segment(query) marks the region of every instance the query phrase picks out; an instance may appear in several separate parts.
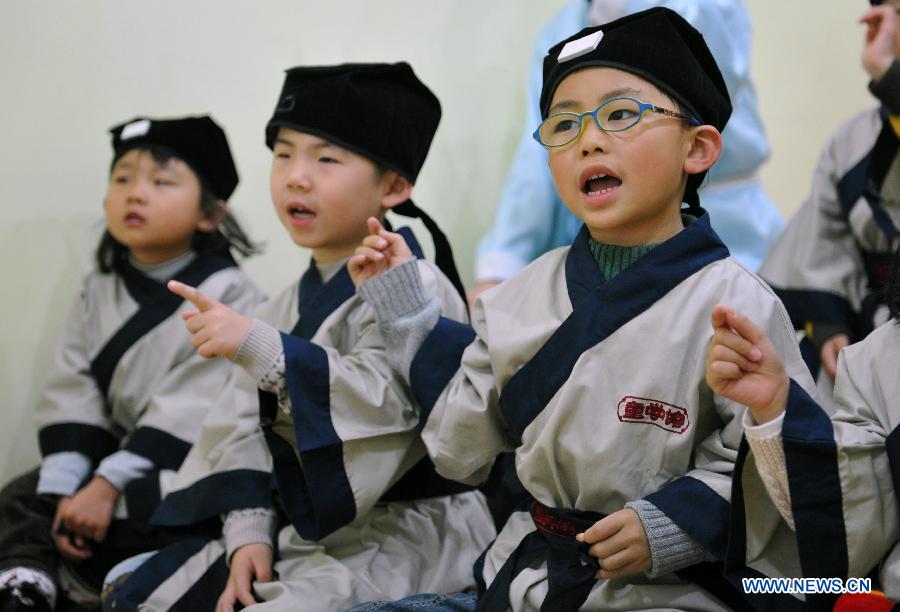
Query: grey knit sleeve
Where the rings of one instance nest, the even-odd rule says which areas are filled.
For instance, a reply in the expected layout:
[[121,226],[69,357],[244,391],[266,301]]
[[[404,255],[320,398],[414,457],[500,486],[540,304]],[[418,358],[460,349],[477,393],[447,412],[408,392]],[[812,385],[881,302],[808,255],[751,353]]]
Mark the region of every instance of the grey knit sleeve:
[[258,387],[262,390],[274,393],[278,396],[278,402],[282,409],[288,404],[289,397],[285,380],[285,361],[280,332],[270,325],[258,320],[254,320],[249,331],[234,357],[234,363],[245,369],[257,383]]
[[427,336],[437,323],[441,312],[440,304],[437,298],[426,296],[416,260],[409,260],[376,278],[365,281],[356,290],[373,309],[386,349],[386,357],[393,369],[407,379],[413,358]]
[[274,533],[276,521],[276,515],[274,510],[266,508],[252,508],[232,511],[228,513],[223,525],[223,534],[226,551],[226,559],[228,563],[236,550],[243,546],[256,543],[266,544],[274,549]]
[[627,502],[624,506],[632,509],[638,514],[648,539],[651,551],[652,567],[647,573],[648,578],[654,578],[701,562],[713,560],[713,556],[652,503],[643,499]]

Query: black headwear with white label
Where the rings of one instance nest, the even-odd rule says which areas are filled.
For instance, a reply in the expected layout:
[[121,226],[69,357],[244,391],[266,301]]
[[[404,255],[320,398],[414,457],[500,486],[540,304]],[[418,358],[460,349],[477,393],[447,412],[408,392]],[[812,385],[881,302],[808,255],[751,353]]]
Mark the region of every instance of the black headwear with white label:
[[[664,7],[657,7],[629,15],[603,25],[586,28],[553,46],[545,57],[543,65],[543,83],[540,105],[542,119],[547,117],[552,98],[561,81],[574,71],[590,67],[611,67],[634,74],[648,81],[679,103],[687,112],[706,124],[723,131],[732,111],[732,106],[725,82],[714,58],[700,33],[676,12]],[[697,189],[705,176],[705,172],[688,176],[684,200],[693,207],[698,205]]]

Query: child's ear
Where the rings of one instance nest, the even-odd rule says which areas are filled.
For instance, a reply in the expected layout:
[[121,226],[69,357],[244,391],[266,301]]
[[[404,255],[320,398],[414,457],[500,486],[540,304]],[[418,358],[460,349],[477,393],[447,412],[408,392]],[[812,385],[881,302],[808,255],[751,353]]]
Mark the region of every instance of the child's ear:
[[211,233],[222,223],[226,215],[226,202],[223,200],[218,200],[212,209],[203,211],[203,215],[197,225],[196,230],[204,232]]
[[391,170],[387,170],[382,178],[383,193],[382,200],[382,206],[385,208],[392,208],[404,202],[410,198],[413,190],[413,185],[411,181]]
[[718,159],[722,150],[722,138],[720,132],[714,127],[710,125],[702,125],[691,129],[690,146],[684,164],[684,171],[689,174],[697,174],[708,170]]

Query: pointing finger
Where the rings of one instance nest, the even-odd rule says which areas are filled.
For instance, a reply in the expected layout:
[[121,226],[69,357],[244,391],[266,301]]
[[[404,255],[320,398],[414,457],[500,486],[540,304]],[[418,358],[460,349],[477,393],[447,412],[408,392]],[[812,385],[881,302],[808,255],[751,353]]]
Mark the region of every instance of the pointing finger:
[[367,224],[370,234],[377,236],[383,230],[383,226],[377,218],[373,217],[369,217],[367,220]]
[[167,285],[170,291],[190,302],[201,312],[207,311],[217,305],[217,301],[205,295],[193,287],[177,281],[170,280]]

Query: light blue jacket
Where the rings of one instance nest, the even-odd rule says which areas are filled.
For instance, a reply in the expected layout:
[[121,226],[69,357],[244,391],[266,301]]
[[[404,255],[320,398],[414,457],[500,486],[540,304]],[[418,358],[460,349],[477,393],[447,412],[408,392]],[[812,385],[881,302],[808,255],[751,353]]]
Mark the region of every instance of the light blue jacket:
[[[769,154],[769,147],[757,109],[756,96],[750,76],[749,62],[751,24],[742,0],[624,0],[625,15],[656,6],[665,6],[678,12],[702,32],[719,65],[731,95],[734,111],[723,133],[724,150],[699,193],[702,206],[709,212],[713,227],[736,258],[752,270],[756,271],[785,224],[783,219],[759,181],[756,173]],[[582,29],[588,22],[589,1],[573,0],[541,29],[534,47],[524,130],[499,201],[494,225],[480,243],[476,271],[477,280],[505,279],[548,250],[571,243],[582,222],[566,209],[558,195],[547,165],[546,151],[532,139],[532,133],[540,122],[539,100],[542,83],[542,62],[547,50],[557,42]]]

